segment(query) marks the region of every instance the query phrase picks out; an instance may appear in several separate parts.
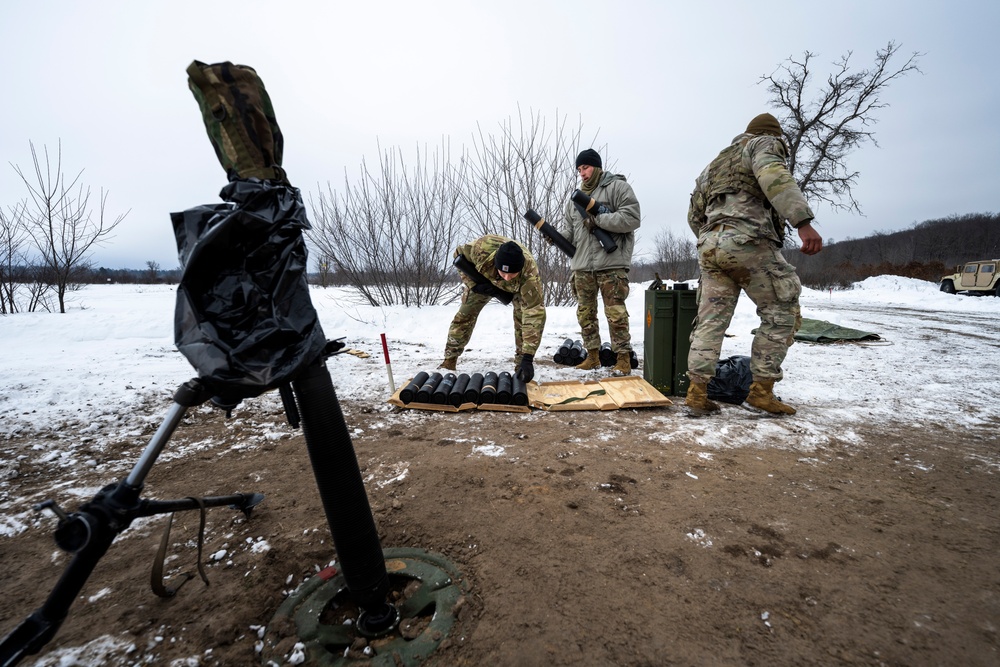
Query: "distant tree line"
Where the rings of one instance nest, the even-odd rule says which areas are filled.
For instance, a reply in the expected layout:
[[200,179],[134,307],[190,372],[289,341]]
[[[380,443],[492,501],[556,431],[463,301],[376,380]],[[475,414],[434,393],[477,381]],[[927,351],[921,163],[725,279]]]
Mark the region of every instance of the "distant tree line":
[[915,224],[908,230],[893,232],[878,232],[861,239],[850,239],[826,245],[821,253],[808,257],[793,251],[785,250],[786,257],[796,267],[803,283],[811,287],[823,289],[846,287],[853,283],[875,275],[896,275],[937,282],[945,275],[954,272],[956,265],[972,260],[1000,258],[1000,213],[973,213],[929,220]]
[[[937,282],[961,263],[978,259],[1000,259],[1000,213],[969,213],[915,223],[909,229],[893,232],[877,232],[861,239],[829,240],[819,255],[805,256],[793,248],[784,249],[785,256],[797,269],[803,284],[814,289],[841,289],[872,276],[895,275]],[[679,236],[664,230],[655,237],[652,257],[636,259],[630,274],[632,282],[647,283],[656,279],[679,281],[697,279],[699,275],[694,235]],[[44,298],[54,280],[41,265],[6,265],[0,274],[0,314],[53,309],[53,303]],[[180,278],[180,269],[164,270],[155,262],[147,261],[144,269],[85,267],[74,274],[72,288],[90,284],[176,284]],[[349,275],[323,262],[321,258],[310,278],[314,284],[328,286],[352,286],[355,279],[361,282],[375,281],[375,277],[363,274]],[[454,271],[441,282],[445,287],[457,285],[457,276]]]
[[[43,265],[5,265],[0,271],[0,314],[43,311],[52,312],[57,311],[57,302],[54,298],[54,286],[59,280]],[[80,267],[74,271],[67,285],[67,292],[76,291],[85,285],[100,284],[176,284],[180,278],[181,269],[161,270],[155,262],[147,262],[147,269],[92,267]]]
[[[805,256],[794,248],[786,248],[783,253],[788,261],[796,267],[803,284],[814,289],[846,288],[854,283],[875,275],[895,275],[937,282],[945,275],[953,272],[958,264],[978,259],[1000,259],[1000,213],[971,213],[915,223],[909,229],[893,232],[878,232],[861,239],[848,239],[838,242],[829,238],[820,254]],[[656,275],[665,280],[687,280],[697,278],[699,274],[693,234],[679,238],[668,231],[656,236],[653,257],[633,264],[632,280],[638,282],[652,281]]]

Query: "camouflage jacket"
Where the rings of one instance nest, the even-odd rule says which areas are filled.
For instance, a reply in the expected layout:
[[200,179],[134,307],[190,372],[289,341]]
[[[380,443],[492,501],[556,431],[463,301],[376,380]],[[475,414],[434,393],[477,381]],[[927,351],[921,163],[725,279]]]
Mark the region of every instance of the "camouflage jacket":
[[743,171],[753,176],[768,201],[762,200],[749,190],[720,194],[713,197],[707,193],[715,189],[709,178],[710,169],[715,161],[704,169],[697,179],[688,212],[688,225],[698,237],[716,226],[724,223],[752,238],[765,239],[781,246],[782,239],[772,222],[772,208],[780,221],[788,220],[794,228],[812,220],[814,215],[788,169],[785,162],[787,152],[783,141],[779,138],[766,135],[740,134],[733,140],[733,144],[742,143],[741,159]]
[[572,271],[593,271],[622,268],[630,269],[635,240],[635,231],[640,225],[640,207],[634,192],[623,176],[606,172],[602,176],[599,184],[590,195],[600,204],[608,206],[613,212],[596,216],[596,225],[611,233],[618,246],[617,251],[606,253],[598,240],[584,225],[582,216],[572,201],[568,201],[565,207],[565,220],[560,229],[561,234],[576,247],[576,252],[570,263]]
[[[520,307],[520,321],[522,341],[522,353],[534,355],[540,344],[546,318],[543,288],[536,260],[522,244],[518,243],[524,253],[525,265],[514,279],[507,281],[501,278],[494,264],[495,254],[501,245],[512,240],[498,235],[486,235],[470,243],[461,245],[456,248],[454,256],[462,255],[472,263],[480,273],[499,289],[516,294],[514,298]],[[460,272],[464,284],[470,288],[476,283]]]

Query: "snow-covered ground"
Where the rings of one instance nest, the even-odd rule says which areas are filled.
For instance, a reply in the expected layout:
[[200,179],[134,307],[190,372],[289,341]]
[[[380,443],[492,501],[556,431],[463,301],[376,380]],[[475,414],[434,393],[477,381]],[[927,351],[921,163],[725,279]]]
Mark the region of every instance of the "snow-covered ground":
[[[803,316],[880,334],[883,340],[873,343],[793,345],[784,365],[785,377],[777,392],[800,410],[796,416],[757,429],[761,441],[767,440],[769,427],[798,433],[800,447],[835,434],[849,442],[853,426],[872,423],[935,424],[957,429],[997,426],[1000,415],[1000,298],[946,295],[933,283],[890,276],[866,279],[849,290],[826,292],[803,290]],[[174,389],[195,373],[173,346],[174,286],[111,285],[87,287],[73,294],[68,314],[35,313],[0,316],[0,344],[4,361],[0,368],[0,438],[75,433],[90,440],[136,434],[144,423],[161,420]],[[440,361],[454,305],[414,308],[361,306],[349,290],[314,288],[313,299],[328,339],[345,337],[346,346],[370,353],[367,359],[342,354],[330,362],[339,398],[367,402],[389,414],[401,412],[385,402],[391,393],[379,336],[386,334],[396,387],[420,370],[432,370]],[[458,370],[512,367],[513,335],[511,309],[495,302],[484,310]],[[549,360],[565,338],[580,338],[574,307],[549,307],[543,343],[536,357]],[[722,355],[748,354],[757,318],[752,304],[744,295],[730,327]],[[644,285],[633,284],[629,300],[634,348],[642,361]],[[664,422],[664,433],[695,428],[704,433],[706,420],[685,420],[680,409],[652,412],[649,418]],[[536,377],[540,382],[582,377],[578,370],[538,363]],[[728,421],[722,419],[702,437],[724,436]],[[536,418],[560,419],[558,413],[537,413]]]
[[[778,393],[800,410],[792,417],[766,420],[733,405],[706,419],[690,419],[681,407],[632,411],[635,419],[649,419],[648,441],[667,448],[680,439],[705,451],[729,447],[787,447],[804,455],[835,440],[842,445],[868,447],[864,434],[880,426],[903,439],[909,429],[934,429],[946,447],[974,437],[995,442],[1000,419],[1000,298],[946,295],[929,282],[886,276],[866,280],[845,291],[803,291],[803,316],[876,333],[883,339],[873,343],[796,344],[789,351]],[[85,500],[97,491],[93,478],[111,482],[133,466],[135,457],[100,456],[106,445],[125,442],[136,455],[165,414],[175,388],[195,373],[173,346],[174,287],[117,285],[89,287],[75,293],[68,314],[22,314],[0,317],[0,516],[0,539],[52,524],[51,519],[29,509],[45,496]],[[433,370],[441,359],[447,328],[457,306],[373,308],[361,305],[348,289],[314,289],[313,298],[328,339],[344,337],[348,347],[368,352],[368,358],[340,354],[329,363],[341,401],[361,402],[381,413],[377,428],[447,415],[399,409],[388,404],[389,382],[381,347],[381,333],[387,337],[396,387],[420,370]],[[513,331],[510,308],[493,302],[484,310],[459,371],[512,367]],[[549,359],[563,339],[580,337],[573,307],[549,308],[539,360]],[[99,664],[87,656],[129,652],[131,648],[106,635],[87,645],[55,652],[38,664]],[[724,345],[723,357],[749,353],[756,318],[752,304],[743,296]],[[642,362],[644,285],[634,284],[629,301],[634,346]],[[46,488],[27,491],[18,485],[18,465],[27,462],[52,470]],[[581,378],[579,371],[545,362],[536,365],[538,381]],[[262,401],[273,416],[278,400],[271,394],[241,405],[233,419],[253,421]],[[217,445],[197,437],[191,443],[172,442],[161,461]],[[519,420],[565,420],[568,413],[536,411],[510,417]],[[263,425],[246,441],[287,437],[277,426]],[[607,445],[632,446],[609,426],[607,432],[594,435]],[[388,483],[407,466],[400,461],[374,472]],[[1000,471],[999,452],[980,462]],[[90,472],[87,484],[80,479],[82,470]]]

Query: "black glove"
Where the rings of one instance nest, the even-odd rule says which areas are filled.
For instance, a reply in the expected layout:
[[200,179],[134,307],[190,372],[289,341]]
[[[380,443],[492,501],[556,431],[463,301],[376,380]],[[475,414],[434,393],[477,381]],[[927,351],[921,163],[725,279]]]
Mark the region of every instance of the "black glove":
[[592,231],[596,224],[594,216],[587,212],[587,211],[582,205],[574,203],[576,208],[582,219],[583,226],[589,231]]
[[533,354],[523,354],[516,375],[517,379],[521,380],[526,384],[532,380],[534,376],[533,358]]
[[589,215],[595,215],[605,214],[613,212],[610,207],[605,204],[599,202],[595,202],[590,196],[580,190],[575,190],[571,196],[571,199],[583,217],[588,216],[587,207],[590,207]]
[[477,294],[489,297],[495,298],[503,304],[508,305],[512,303],[515,294],[501,289],[489,282],[478,283],[471,287],[470,291]]

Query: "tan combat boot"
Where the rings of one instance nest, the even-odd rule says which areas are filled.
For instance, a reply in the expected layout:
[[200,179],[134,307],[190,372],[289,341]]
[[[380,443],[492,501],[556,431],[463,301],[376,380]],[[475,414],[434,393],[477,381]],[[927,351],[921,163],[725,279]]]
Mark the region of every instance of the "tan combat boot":
[[719,411],[720,407],[717,403],[709,399],[707,395],[707,383],[692,381],[688,388],[685,400],[685,405],[694,410],[705,412],[710,412]]
[[600,367],[599,349],[592,349],[587,351],[587,357],[579,364],[575,366],[576,369],[583,370],[592,370]]
[[618,352],[616,365],[612,369],[613,374],[617,375],[626,376],[631,374],[631,360],[629,351]]
[[456,371],[457,357],[446,357],[439,367],[441,369],[452,371]]
[[746,402],[753,406],[773,414],[783,414],[794,415],[797,411],[792,407],[783,403],[774,396],[773,391],[774,379],[753,380]]

